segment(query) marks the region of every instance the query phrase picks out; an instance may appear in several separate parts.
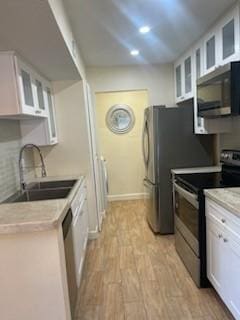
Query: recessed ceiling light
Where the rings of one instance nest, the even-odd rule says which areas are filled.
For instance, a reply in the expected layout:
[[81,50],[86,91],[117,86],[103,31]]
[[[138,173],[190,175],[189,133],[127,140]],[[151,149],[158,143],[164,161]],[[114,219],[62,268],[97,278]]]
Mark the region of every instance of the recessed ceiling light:
[[139,55],[139,50],[133,49],[135,50],[131,50],[130,53],[132,56],[135,56]]
[[150,32],[151,28],[148,26],[141,26],[143,27],[139,28],[139,32],[143,34],[145,34],[149,32]]

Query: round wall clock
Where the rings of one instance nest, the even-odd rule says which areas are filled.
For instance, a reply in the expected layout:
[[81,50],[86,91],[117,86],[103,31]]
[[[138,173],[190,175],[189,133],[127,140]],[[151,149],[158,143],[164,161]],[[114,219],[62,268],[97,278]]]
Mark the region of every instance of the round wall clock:
[[133,127],[135,122],[135,118],[134,114],[132,110],[129,106],[122,104],[118,104],[113,106],[109,109],[109,110],[106,116],[106,123],[109,129],[113,132],[117,134],[121,134],[128,133]]

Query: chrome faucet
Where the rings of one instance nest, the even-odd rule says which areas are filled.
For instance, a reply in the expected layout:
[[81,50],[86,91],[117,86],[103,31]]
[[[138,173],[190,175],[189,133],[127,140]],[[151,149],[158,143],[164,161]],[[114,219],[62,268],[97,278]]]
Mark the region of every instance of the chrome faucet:
[[22,191],[26,189],[26,183],[24,177],[24,169],[27,168],[36,168],[39,166],[30,167],[32,166],[23,166],[23,153],[25,149],[35,148],[38,152],[40,157],[41,163],[41,171],[42,177],[45,177],[47,175],[45,166],[42,154],[40,149],[37,145],[31,144],[27,144],[21,147],[23,148],[20,149],[19,160],[19,167],[20,183],[21,189]]

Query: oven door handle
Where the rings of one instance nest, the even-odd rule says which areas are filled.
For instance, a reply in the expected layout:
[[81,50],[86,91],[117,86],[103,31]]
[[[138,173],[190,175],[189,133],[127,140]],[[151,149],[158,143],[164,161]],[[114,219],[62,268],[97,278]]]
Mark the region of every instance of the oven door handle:
[[174,185],[174,189],[181,195],[197,209],[199,208],[198,197],[197,195],[190,192],[181,187],[175,182]]

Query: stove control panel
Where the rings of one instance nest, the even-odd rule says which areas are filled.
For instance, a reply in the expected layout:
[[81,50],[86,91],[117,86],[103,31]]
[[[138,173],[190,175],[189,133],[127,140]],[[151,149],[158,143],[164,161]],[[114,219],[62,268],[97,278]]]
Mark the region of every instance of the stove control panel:
[[220,157],[221,163],[228,165],[240,166],[240,150],[222,150],[221,155],[221,159]]

